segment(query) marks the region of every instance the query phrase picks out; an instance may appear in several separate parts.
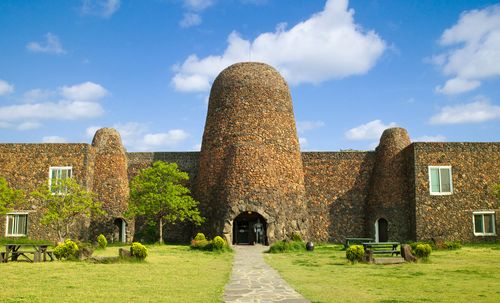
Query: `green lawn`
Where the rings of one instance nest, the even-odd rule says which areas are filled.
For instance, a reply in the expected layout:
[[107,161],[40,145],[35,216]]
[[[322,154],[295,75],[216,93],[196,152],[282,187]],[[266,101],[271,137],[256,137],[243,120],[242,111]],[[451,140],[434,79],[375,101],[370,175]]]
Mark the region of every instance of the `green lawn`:
[[377,265],[359,264],[351,265],[346,261],[345,252],[340,250],[341,246],[328,245],[316,247],[315,252],[309,253],[265,254],[266,261],[280,272],[284,279],[307,298],[313,302],[473,302],[500,302],[500,244],[490,245],[469,246],[455,251],[433,251],[428,263],[388,265]]
[[[60,261],[40,263],[10,262],[6,264],[0,263],[0,302],[221,302],[224,286],[229,281],[233,257],[233,253],[213,253],[197,251],[191,251],[188,246],[162,245],[164,246],[149,246],[149,255],[144,263],[91,264],[86,262],[64,262]],[[109,247],[103,251],[96,251],[95,255],[108,256],[118,256],[118,247]]]

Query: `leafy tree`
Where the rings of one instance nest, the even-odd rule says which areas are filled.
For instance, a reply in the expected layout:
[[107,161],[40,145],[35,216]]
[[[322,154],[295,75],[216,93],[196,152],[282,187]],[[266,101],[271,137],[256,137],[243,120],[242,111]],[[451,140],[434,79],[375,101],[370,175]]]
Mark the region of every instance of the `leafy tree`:
[[40,201],[43,207],[43,214],[41,218],[41,223],[51,227],[57,232],[60,242],[63,242],[65,238],[69,235],[71,229],[80,219],[89,218],[94,215],[104,215],[105,213],[102,209],[102,203],[97,201],[94,193],[88,191],[71,178],[65,178],[52,183],[51,188],[45,185],[42,186],[32,193],[32,197]]
[[159,232],[159,242],[163,244],[163,228],[164,222],[173,223],[180,221],[190,221],[199,226],[205,220],[201,216],[198,207],[199,203],[190,196],[190,190],[181,184],[189,179],[188,173],[179,171],[176,163],[168,163],[161,161],[155,161],[151,167],[144,169],[136,176],[132,180],[130,186],[130,199],[128,215],[143,215],[149,224],[158,224]]
[[25,202],[25,195],[22,190],[18,190],[11,188],[5,178],[0,177],[0,214],[5,214],[12,210],[16,206],[22,206]]

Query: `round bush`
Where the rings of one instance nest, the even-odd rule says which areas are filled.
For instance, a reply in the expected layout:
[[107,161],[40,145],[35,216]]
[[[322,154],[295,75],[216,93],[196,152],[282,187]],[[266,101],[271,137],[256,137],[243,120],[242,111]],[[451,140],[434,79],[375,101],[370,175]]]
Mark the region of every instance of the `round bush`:
[[206,238],[204,234],[202,233],[197,233],[197,234],[194,239],[194,240],[198,241],[202,240],[206,240]]
[[146,247],[140,243],[138,242],[133,242],[131,248],[132,255],[136,258],[140,260],[144,260],[147,256],[148,255],[148,251]]
[[221,237],[220,236],[216,236],[212,242],[214,251],[215,250],[223,250],[226,245],[226,241]]
[[364,255],[364,250],[363,246],[359,245],[353,245],[346,249],[346,257],[351,263],[355,263],[359,261],[362,261],[362,259]]
[[106,248],[108,243],[106,237],[102,234],[101,234],[97,237],[97,241],[100,248],[104,249]]
[[418,244],[415,249],[414,252],[415,254],[418,258],[427,259],[430,255],[432,251],[432,249],[430,245],[428,244]]
[[65,259],[75,259],[76,257],[76,253],[77,253],[79,249],[77,244],[69,239],[68,239],[63,243],[59,244],[54,250],[54,254],[58,260]]

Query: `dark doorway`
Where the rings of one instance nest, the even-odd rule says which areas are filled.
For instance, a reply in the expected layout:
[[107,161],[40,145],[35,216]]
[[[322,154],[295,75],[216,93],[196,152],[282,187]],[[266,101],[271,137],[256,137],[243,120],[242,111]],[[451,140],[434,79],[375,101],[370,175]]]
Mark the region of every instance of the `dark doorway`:
[[267,225],[265,219],[259,214],[255,212],[248,211],[242,213],[235,218],[233,222],[233,244],[247,244],[252,245],[257,243],[267,245]]
[[383,218],[379,218],[376,223],[376,228],[377,242],[387,242],[389,237],[388,236],[388,222],[387,220]]
[[115,241],[119,242],[126,243],[126,225],[127,225],[126,221],[122,218],[117,218],[114,220],[115,230],[114,237]]

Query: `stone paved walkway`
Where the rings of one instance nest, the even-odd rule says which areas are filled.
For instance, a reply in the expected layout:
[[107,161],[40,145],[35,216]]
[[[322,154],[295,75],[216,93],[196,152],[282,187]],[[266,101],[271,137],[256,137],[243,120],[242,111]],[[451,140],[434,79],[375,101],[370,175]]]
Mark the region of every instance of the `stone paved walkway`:
[[228,303],[267,302],[298,303],[308,303],[310,302],[298,293],[283,280],[279,275],[277,271],[273,269],[264,262],[263,252],[268,248],[260,245],[250,246],[235,246],[235,261],[233,267],[231,279],[225,288],[224,301]]

